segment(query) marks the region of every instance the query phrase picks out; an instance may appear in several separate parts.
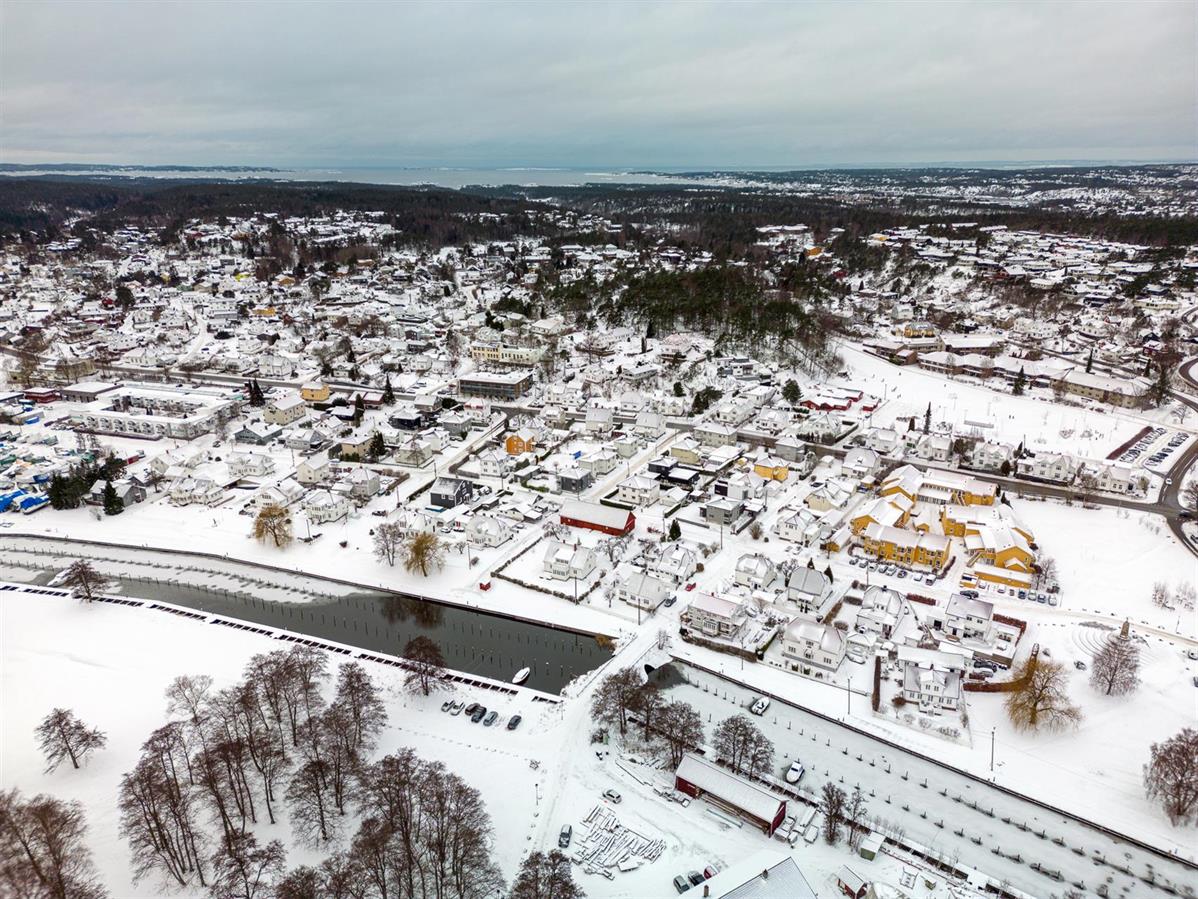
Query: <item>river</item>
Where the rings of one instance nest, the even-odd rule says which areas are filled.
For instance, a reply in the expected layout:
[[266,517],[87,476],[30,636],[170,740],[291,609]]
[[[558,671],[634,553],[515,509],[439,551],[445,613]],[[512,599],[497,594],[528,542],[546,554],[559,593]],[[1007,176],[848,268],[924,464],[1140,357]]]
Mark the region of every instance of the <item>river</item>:
[[[252,591],[236,592],[133,578],[118,578],[119,595],[161,601],[396,656],[400,655],[407,640],[422,634],[437,643],[449,668],[509,682],[517,671],[528,666],[532,672],[524,686],[555,694],[574,678],[599,666],[612,655],[612,650],[593,636],[513,619],[494,614],[404,595],[363,592],[319,602],[277,602],[254,596]],[[54,575],[48,570],[35,579],[43,584]]]

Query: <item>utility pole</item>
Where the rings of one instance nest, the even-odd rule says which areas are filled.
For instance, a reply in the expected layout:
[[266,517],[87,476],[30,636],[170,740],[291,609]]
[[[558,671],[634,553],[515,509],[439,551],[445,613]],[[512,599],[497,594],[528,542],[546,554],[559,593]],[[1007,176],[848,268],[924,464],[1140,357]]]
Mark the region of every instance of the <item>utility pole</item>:
[[992,727],[991,753],[990,758],[990,769],[992,776],[994,769],[995,743],[996,727]]

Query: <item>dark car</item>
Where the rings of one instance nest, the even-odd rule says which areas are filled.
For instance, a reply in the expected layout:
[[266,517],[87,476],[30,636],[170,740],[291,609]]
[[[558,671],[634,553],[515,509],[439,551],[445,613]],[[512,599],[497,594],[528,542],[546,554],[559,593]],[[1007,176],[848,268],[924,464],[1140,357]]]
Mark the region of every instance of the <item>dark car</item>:
[[498,717],[497,711],[491,711],[486,716],[483,722],[485,726],[489,727],[493,725],[496,721]]
[[473,716],[474,714],[480,707],[478,703],[472,702],[465,709],[465,714],[468,716]]
[[678,893],[681,894],[689,890],[691,885],[687,878],[683,875],[678,875],[673,879],[673,884]]
[[700,872],[692,870],[693,871],[688,872],[687,877],[691,885],[694,886],[700,885],[704,882],[705,878]]
[[565,849],[569,847],[572,837],[572,825],[564,825],[559,834],[559,848]]
[[487,709],[479,705],[471,716],[472,723],[477,723],[482,720],[487,713]]
[[523,717],[517,714],[512,716],[507,723],[507,730],[512,731],[518,727]]

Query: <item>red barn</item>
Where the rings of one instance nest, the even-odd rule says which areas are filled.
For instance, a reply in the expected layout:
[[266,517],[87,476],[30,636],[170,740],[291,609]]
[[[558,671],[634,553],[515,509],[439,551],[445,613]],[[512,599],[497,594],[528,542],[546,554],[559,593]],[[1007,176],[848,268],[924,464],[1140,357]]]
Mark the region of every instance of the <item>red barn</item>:
[[686,754],[676,772],[674,788],[693,797],[701,797],[722,809],[748,821],[771,836],[786,818],[786,802],[770,791],[698,755]]
[[635,517],[630,510],[582,501],[568,501],[563,505],[560,515],[561,524],[568,526],[595,530],[615,536],[623,536],[631,532],[635,526]]

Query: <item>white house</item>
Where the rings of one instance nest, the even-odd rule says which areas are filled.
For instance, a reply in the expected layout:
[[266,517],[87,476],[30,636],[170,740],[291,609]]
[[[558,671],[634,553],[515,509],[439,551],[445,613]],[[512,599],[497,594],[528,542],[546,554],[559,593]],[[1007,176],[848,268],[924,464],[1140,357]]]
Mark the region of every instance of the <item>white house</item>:
[[845,657],[847,646],[845,634],[835,627],[803,618],[797,618],[785,628],[781,642],[781,655],[783,666],[788,670],[819,680],[829,679],[839,667]]
[[937,713],[943,710],[958,710],[963,700],[963,685],[965,670],[969,663],[972,655],[900,645],[897,649],[897,658],[902,671],[902,695],[907,702],[917,704],[921,712]]
[[951,596],[944,610],[941,627],[944,633],[962,640],[970,640],[988,643],[993,632],[993,604],[987,601],[967,597],[958,593]]
[[660,495],[660,488],[658,480],[640,475],[634,475],[620,482],[618,489],[618,499],[622,502],[630,503],[637,506],[648,506],[658,502]]
[[246,477],[262,477],[274,471],[276,462],[269,456],[263,453],[243,452],[234,451],[228,457],[227,464],[231,475],[239,478]]
[[349,499],[343,495],[325,490],[318,490],[310,494],[303,502],[303,509],[309,521],[314,524],[336,521],[348,516],[350,505]]
[[857,633],[871,634],[883,640],[890,639],[904,610],[903,597],[895,590],[878,585],[867,587],[857,614],[854,629]]
[[773,562],[762,554],[745,554],[740,557],[735,566],[734,579],[735,583],[753,590],[768,590],[777,578],[777,569]]
[[269,423],[281,426],[285,426],[301,420],[308,414],[308,407],[299,393],[290,393],[270,401],[263,410],[263,419]]
[[561,580],[586,579],[596,569],[597,561],[594,551],[584,547],[577,547],[557,541],[550,541],[543,559],[543,570],[550,577]]
[[664,544],[657,556],[648,563],[648,571],[655,576],[676,585],[688,580],[696,571],[698,562],[695,553],[691,550],[677,544]]
[[716,597],[706,593],[697,593],[680,617],[684,632],[693,631],[708,637],[718,637],[724,639],[735,639],[744,626],[747,616],[740,604],[733,600]]
[[471,520],[467,526],[466,531],[467,538],[471,543],[489,547],[496,547],[507,541],[512,534],[507,524],[496,518],[476,515]]
[[494,449],[487,449],[478,455],[478,466],[480,474],[485,477],[493,477],[500,478],[505,476],[510,468],[510,456],[506,453],[502,453]]
[[1041,480],[1064,484],[1072,483],[1079,467],[1078,461],[1068,454],[1061,454],[1040,452],[1034,458],[1021,460],[1019,464],[1019,473],[1024,476]]
[[832,583],[826,574],[813,568],[799,566],[794,569],[787,581],[787,599],[802,611],[807,612],[817,611],[832,593]]
[[669,597],[673,589],[672,585],[643,571],[636,571],[627,576],[616,580],[613,593],[614,597],[630,605],[649,610],[655,610]]

